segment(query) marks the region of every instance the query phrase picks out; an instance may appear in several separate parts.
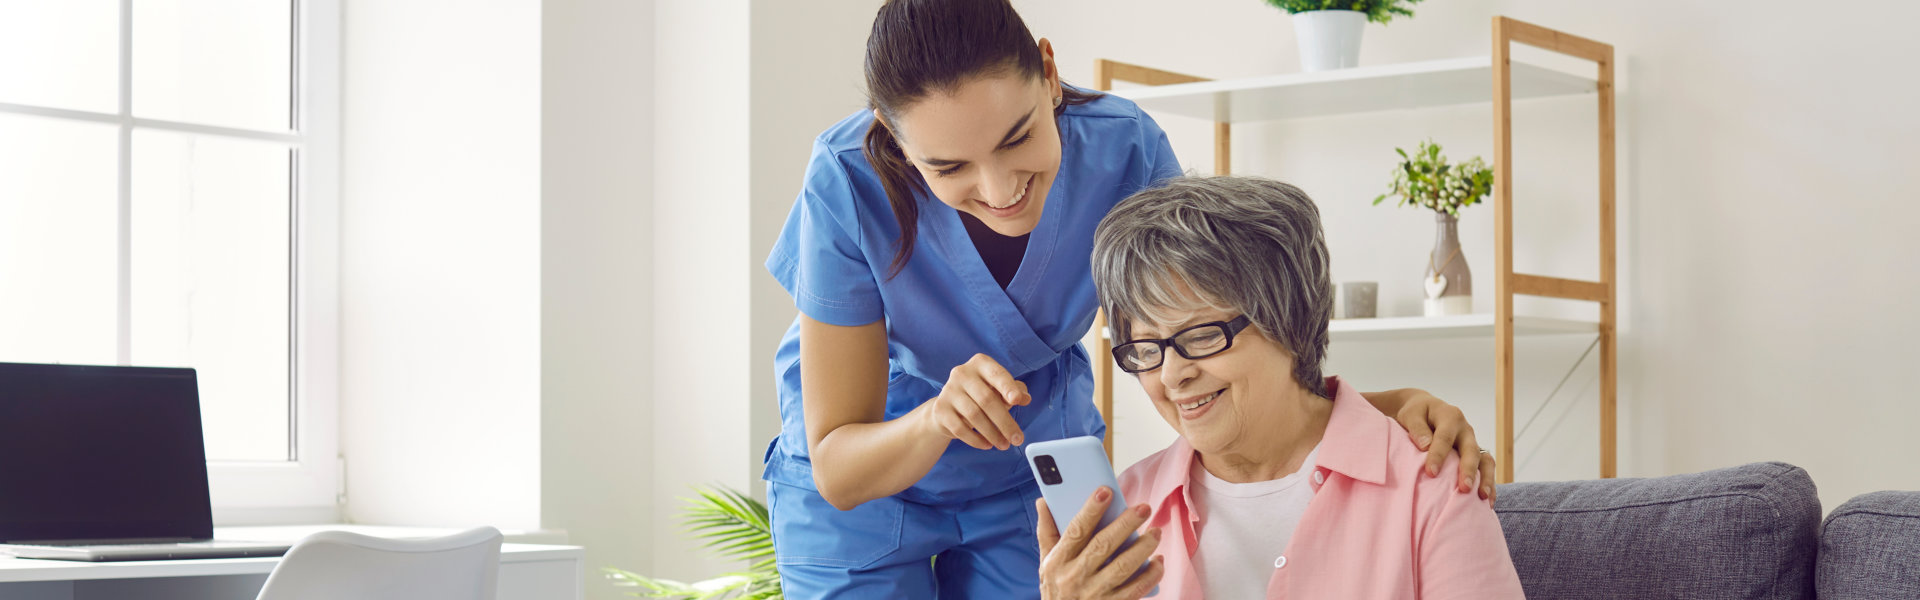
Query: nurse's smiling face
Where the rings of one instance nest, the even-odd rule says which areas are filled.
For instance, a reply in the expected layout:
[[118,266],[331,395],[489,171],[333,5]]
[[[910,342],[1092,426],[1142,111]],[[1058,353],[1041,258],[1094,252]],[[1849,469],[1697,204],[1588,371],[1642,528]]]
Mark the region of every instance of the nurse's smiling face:
[[1049,191],[1061,164],[1061,143],[1054,113],[1054,100],[1061,92],[1048,41],[1039,41],[1046,68],[1046,77],[1025,76],[1010,68],[969,78],[951,90],[937,90],[899,111],[891,127],[906,157],[919,171],[933,194],[943,203],[978,218],[996,232],[1008,236],[1028,235],[1037,225]]

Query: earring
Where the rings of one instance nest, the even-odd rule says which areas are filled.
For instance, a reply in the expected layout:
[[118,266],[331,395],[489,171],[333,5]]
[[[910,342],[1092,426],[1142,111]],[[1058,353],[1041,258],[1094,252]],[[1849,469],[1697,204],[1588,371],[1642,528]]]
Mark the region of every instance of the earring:
[[1053,100],[1053,104],[1055,107],[1059,107],[1064,99],[1060,96],[1056,96]]

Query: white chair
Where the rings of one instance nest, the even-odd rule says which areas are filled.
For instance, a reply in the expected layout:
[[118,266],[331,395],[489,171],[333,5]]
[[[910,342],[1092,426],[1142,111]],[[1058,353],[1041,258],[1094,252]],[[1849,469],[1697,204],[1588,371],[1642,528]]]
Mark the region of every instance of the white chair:
[[311,534],[292,547],[270,575],[256,600],[494,600],[502,534],[492,527],[482,527],[443,537],[422,539],[386,539],[339,531],[328,531]]

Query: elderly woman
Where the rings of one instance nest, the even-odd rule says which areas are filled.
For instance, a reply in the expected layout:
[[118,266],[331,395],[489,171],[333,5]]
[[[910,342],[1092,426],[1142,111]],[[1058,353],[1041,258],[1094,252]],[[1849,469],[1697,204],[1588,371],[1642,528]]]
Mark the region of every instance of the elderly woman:
[[[1459,459],[1447,459],[1440,477],[1422,477],[1423,455],[1400,426],[1371,407],[1350,382],[1322,375],[1332,303],[1328,257],[1315,204],[1300,189],[1278,181],[1241,177],[1180,178],[1122,201],[1098,226],[1093,257],[1095,280],[1117,343],[1112,356],[1123,370],[1135,374],[1159,413],[1180,435],[1170,447],[1128,468],[1120,479],[1123,496],[1136,505],[1107,529],[1094,530],[1111,494],[1097,493],[1061,536],[1040,501],[1041,581],[1047,598],[1138,598],[1158,584],[1160,598],[1394,598],[1519,598],[1523,595],[1498,522],[1488,503],[1453,486]],[[1143,524],[1151,527],[1130,549],[1120,547]],[[1135,571],[1152,554],[1147,570]]]

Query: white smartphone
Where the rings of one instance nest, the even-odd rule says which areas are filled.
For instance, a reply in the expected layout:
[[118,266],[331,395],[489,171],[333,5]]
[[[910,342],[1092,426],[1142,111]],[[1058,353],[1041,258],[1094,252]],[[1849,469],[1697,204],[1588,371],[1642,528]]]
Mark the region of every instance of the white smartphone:
[[[1111,464],[1107,459],[1101,439],[1091,435],[1028,444],[1025,453],[1058,531],[1063,533],[1099,487],[1105,486],[1112,490],[1112,496],[1095,532],[1100,531],[1118,519],[1129,507],[1122,495]],[[1138,533],[1130,533],[1126,542],[1116,553],[1131,547],[1138,540]],[[1144,562],[1138,569],[1144,571],[1148,565]],[[1156,588],[1148,596],[1158,593]]]

